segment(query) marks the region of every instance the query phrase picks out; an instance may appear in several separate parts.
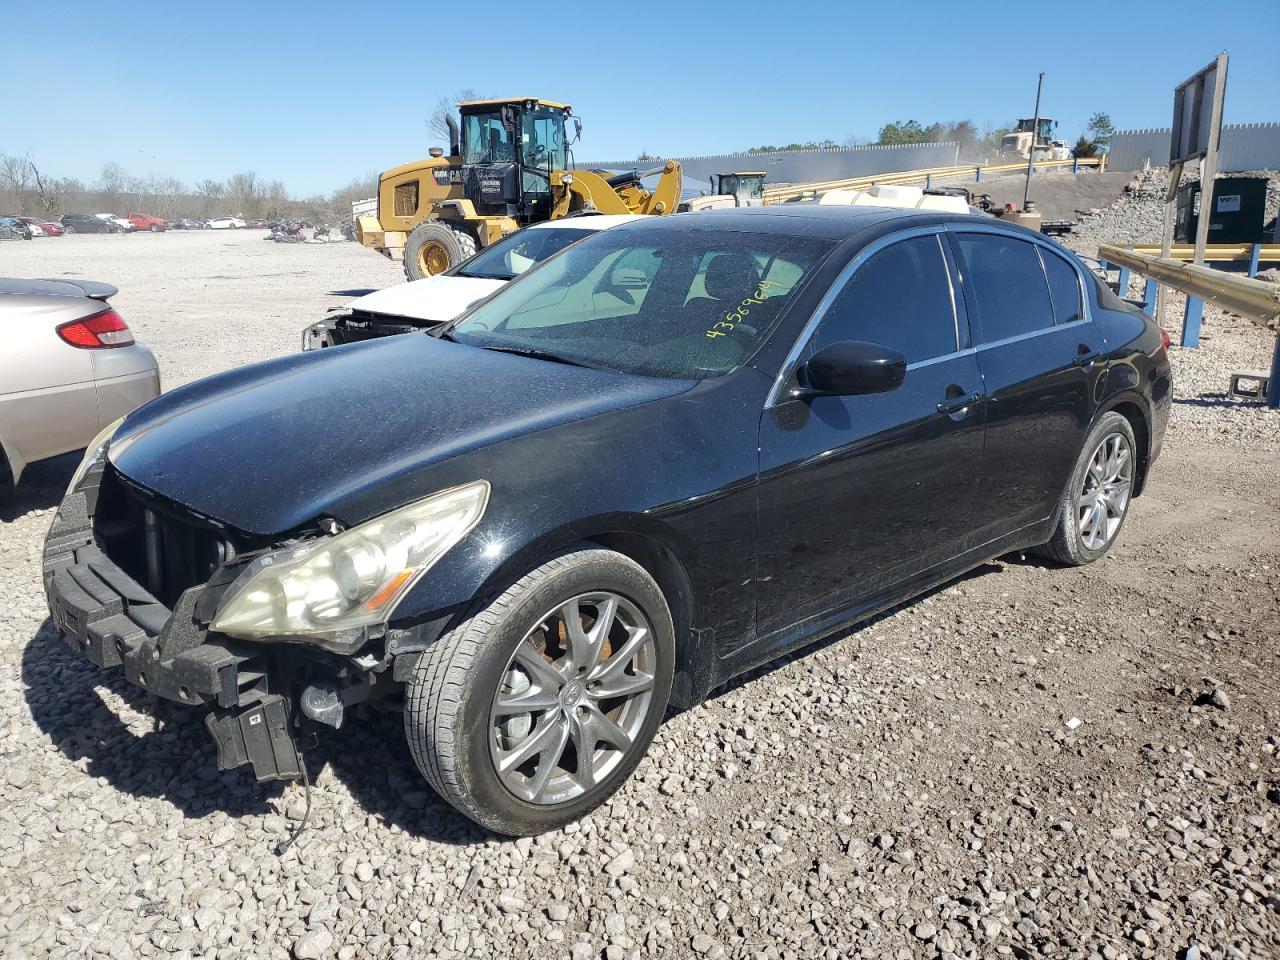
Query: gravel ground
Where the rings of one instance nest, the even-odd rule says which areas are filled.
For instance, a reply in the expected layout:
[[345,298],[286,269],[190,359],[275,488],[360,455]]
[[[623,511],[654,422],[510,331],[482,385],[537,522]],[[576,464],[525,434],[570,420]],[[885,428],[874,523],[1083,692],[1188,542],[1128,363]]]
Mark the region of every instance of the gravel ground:
[[[1165,212],[1163,199],[1169,183],[1168,168],[1154,168],[1148,172],[1135,174],[1138,186],[1135,196],[1122,196],[1107,205],[1096,204],[1097,211],[1080,218],[1069,237],[1071,245],[1082,252],[1095,257],[1098,244],[1152,244],[1161,242]],[[1269,180],[1264,223],[1272,224],[1280,211],[1280,171],[1254,171],[1232,175],[1264,177]],[[1192,170],[1183,173],[1183,183],[1199,181],[1198,171]]]
[[[435,798],[416,775],[395,716],[362,716],[309,752],[315,784],[312,830],[282,858],[271,851],[303,811],[298,788],[260,788],[241,772],[219,774],[197,716],[146,696],[74,657],[52,634],[39,585],[39,548],[71,461],[37,465],[20,495],[0,509],[0,955],[7,957],[333,957],[706,958],[1273,957],[1280,955],[1280,487],[1280,415],[1223,397],[1229,370],[1259,364],[1271,341],[1257,326],[1206,310],[1204,348],[1174,353],[1177,401],[1165,452],[1109,559],[1069,571],[1010,557],[722,692],[707,704],[668,719],[636,777],[596,814],[555,834],[510,842],[483,834]],[[298,329],[349,291],[397,281],[396,267],[351,245],[277,247],[250,234],[60,239],[0,247],[0,274],[83,275],[120,284],[119,309],[160,357],[166,385],[296,349]]]

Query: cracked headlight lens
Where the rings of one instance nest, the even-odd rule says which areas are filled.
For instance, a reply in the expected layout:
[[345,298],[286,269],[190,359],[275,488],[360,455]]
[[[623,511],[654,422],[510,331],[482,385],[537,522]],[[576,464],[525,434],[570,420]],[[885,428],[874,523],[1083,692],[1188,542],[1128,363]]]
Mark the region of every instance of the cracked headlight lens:
[[387,622],[396,605],[415,582],[478,523],[488,502],[490,483],[480,480],[438,493],[323,540],[304,544],[256,559],[227,591],[210,629],[244,639],[289,637],[320,642],[326,646],[345,649],[362,638],[364,627]]

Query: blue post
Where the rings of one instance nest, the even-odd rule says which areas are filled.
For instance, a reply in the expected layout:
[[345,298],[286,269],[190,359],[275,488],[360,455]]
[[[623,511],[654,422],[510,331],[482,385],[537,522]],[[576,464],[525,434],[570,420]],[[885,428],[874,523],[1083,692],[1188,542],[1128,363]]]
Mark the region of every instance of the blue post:
[[1203,300],[1187,294],[1183,329],[1180,346],[1190,348],[1197,348],[1199,344],[1201,326],[1203,311]]
[[1130,268],[1122,266],[1119,271],[1118,288],[1118,294],[1122,299],[1128,297],[1128,293],[1130,277]]
[[1280,408],[1280,336],[1278,336],[1275,344],[1266,400],[1269,407],[1274,408]]
[[1073,157],[1073,166],[1072,170],[1073,174],[1078,174],[1079,169],[1078,158]]
[[1252,278],[1256,277],[1259,265],[1261,249],[1261,244],[1255,243],[1252,248],[1248,272],[1248,277]]
[[931,174],[926,174],[926,189],[930,189],[932,185],[932,179]]
[[1158,295],[1158,284],[1156,280],[1148,278],[1145,283],[1143,296],[1146,304],[1144,311],[1149,315],[1154,316],[1155,308]]
[[981,182],[982,178],[982,170],[981,166],[975,166],[975,182]]

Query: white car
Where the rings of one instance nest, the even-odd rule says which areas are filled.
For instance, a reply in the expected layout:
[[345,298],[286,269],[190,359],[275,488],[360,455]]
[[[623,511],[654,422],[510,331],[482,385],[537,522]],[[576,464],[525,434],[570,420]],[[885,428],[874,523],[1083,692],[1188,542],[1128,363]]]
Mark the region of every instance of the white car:
[[98,213],[94,215],[100,219],[116,224],[125,230],[131,232],[135,230],[135,225],[126,218],[122,218],[110,213]]
[[511,280],[583,237],[642,217],[638,215],[581,215],[532,225],[495,242],[461,264],[443,273],[381,290],[355,299],[303,330],[302,350],[309,350],[431,328],[456,317]]
[[242,229],[246,227],[246,221],[237,217],[214,217],[207,222],[210,229]]

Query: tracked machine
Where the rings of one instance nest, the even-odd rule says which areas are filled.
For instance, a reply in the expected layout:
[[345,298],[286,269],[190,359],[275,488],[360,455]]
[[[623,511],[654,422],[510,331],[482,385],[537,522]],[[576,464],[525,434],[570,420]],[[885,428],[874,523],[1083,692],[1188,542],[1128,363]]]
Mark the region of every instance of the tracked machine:
[[[380,176],[376,215],[358,216],[356,225],[359,242],[403,263],[407,279],[414,280],[444,272],[482,248],[527,224],[589,212],[608,214],[666,214],[676,211],[683,186],[680,164],[671,160],[654,169],[623,172],[573,169],[566,126],[573,124],[573,142],[581,135],[581,123],[567,104],[533,98],[470,101],[459,104],[460,119],[449,116],[450,144],[447,156],[443,148],[431,148],[428,157],[386,171]],[[641,180],[656,175],[660,178],[652,191],[645,188]]]

